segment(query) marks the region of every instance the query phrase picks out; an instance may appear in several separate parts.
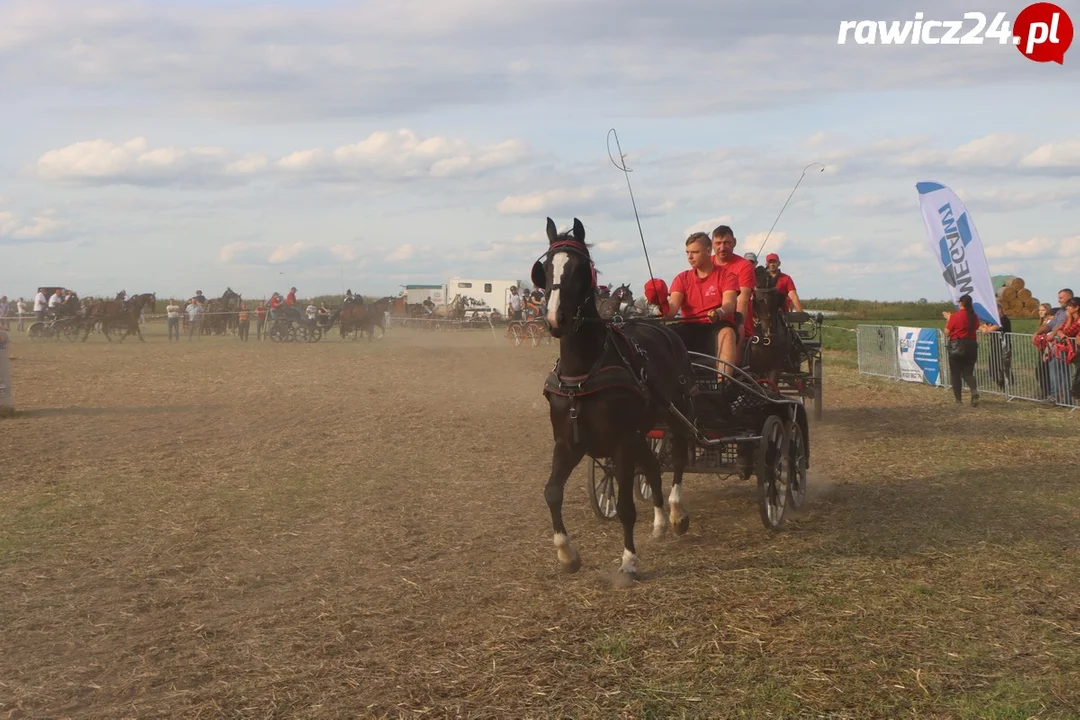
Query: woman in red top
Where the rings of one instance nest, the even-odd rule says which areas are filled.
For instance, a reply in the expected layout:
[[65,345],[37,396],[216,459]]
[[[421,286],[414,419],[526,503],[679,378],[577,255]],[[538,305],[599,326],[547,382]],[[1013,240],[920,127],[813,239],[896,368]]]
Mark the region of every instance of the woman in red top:
[[946,329],[949,338],[948,345],[949,364],[952,388],[957,404],[961,404],[962,382],[966,382],[971,392],[971,405],[976,408],[979,403],[979,395],[974,374],[978,351],[977,334],[979,319],[973,309],[971,295],[965,294],[959,298],[960,310],[954,313],[943,313],[947,320]]

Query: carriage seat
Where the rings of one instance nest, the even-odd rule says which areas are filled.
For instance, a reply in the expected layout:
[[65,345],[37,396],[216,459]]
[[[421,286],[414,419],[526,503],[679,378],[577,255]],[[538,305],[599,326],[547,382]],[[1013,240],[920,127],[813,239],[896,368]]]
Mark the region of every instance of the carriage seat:
[[789,324],[798,324],[810,322],[813,320],[807,312],[788,312],[783,314],[785,321]]

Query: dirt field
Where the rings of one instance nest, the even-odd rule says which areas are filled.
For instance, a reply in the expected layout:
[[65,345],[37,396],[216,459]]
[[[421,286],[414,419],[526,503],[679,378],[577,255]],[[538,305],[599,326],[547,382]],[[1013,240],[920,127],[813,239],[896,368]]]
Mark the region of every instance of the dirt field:
[[751,483],[694,474],[685,483],[690,533],[650,541],[651,512],[639,512],[640,583],[626,590],[612,587],[622,548],[618,524],[596,520],[586,502],[584,462],[569,483],[565,513],[585,565],[576,576],[559,571],[543,489],[550,466],[551,436],[540,388],[557,348],[512,348],[485,332],[427,333],[391,329],[382,341],[293,345],[213,339],[169,345],[158,328],[146,342],[31,343],[19,337],[13,345],[17,417],[0,421],[0,709],[4,717],[570,717],[1080,718],[1080,498],[1076,415],[984,397],[982,408],[954,407],[948,393],[858,376],[846,355],[826,358],[826,420],[811,426],[811,492],[805,513],[777,534],[763,529]]

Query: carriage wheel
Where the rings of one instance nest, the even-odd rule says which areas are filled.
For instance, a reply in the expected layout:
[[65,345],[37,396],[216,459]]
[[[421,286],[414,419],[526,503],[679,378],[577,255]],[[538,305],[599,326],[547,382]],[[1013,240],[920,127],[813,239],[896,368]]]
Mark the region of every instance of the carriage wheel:
[[617,484],[615,476],[615,469],[613,461],[607,458],[601,459],[591,458],[587,488],[590,504],[597,517],[602,520],[613,520],[617,515],[616,505],[617,495]]
[[78,340],[80,336],[81,328],[74,324],[68,324],[63,328],[63,333],[67,340],[74,342]]
[[323,333],[322,328],[315,326],[308,331],[307,340],[309,342],[318,342],[322,337]]
[[276,325],[271,326],[269,336],[272,341],[280,342],[285,340],[285,333],[280,325],[274,324]]
[[783,421],[775,415],[770,415],[765,422],[755,455],[755,472],[757,476],[759,508],[762,521],[767,529],[777,529],[783,524],[788,492],[788,464],[789,460],[788,437]]
[[310,334],[307,327],[303,326],[294,326],[291,335],[293,340],[297,342],[307,342],[310,336]]
[[807,472],[808,460],[804,433],[801,425],[797,422],[791,422],[788,429],[788,499],[792,508],[798,510],[804,504],[807,486]]
[[508,328],[508,336],[514,347],[519,347],[523,342],[525,334],[523,327],[518,323],[511,323]]
[[818,356],[813,359],[813,367],[812,371],[814,380],[814,396],[813,400],[814,408],[814,420],[821,420],[823,412],[823,399],[822,401],[823,387],[822,379],[823,374],[822,357]]
[[48,337],[47,327],[44,322],[39,321],[34,323],[27,329],[27,333],[31,340],[39,340]]
[[528,323],[526,327],[526,334],[533,348],[538,347],[540,343],[540,333],[535,323]]

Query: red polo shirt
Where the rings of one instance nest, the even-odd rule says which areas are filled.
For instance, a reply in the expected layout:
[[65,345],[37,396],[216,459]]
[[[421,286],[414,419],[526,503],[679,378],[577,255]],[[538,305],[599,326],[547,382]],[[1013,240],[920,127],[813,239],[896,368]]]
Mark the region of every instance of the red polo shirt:
[[738,291],[738,282],[736,276],[719,266],[714,265],[713,270],[703,278],[699,277],[696,270],[691,268],[677,275],[670,288],[671,293],[680,293],[685,296],[679,311],[682,317],[695,322],[709,323],[708,311],[720,307],[723,302],[723,292]]
[[796,290],[795,286],[791,277],[781,271],[777,276],[775,287],[781,298],[781,312],[789,312],[791,303],[789,293]]
[[285,303],[291,306],[294,306],[296,302],[296,295],[294,291],[290,291],[286,298]]
[[712,257],[713,262],[735,276],[737,280],[739,290],[744,287],[751,288],[751,293],[744,319],[744,326],[747,338],[753,334],[753,290],[756,286],[756,277],[754,265],[743,257],[735,254],[727,265],[719,265],[717,258],[714,253]]

